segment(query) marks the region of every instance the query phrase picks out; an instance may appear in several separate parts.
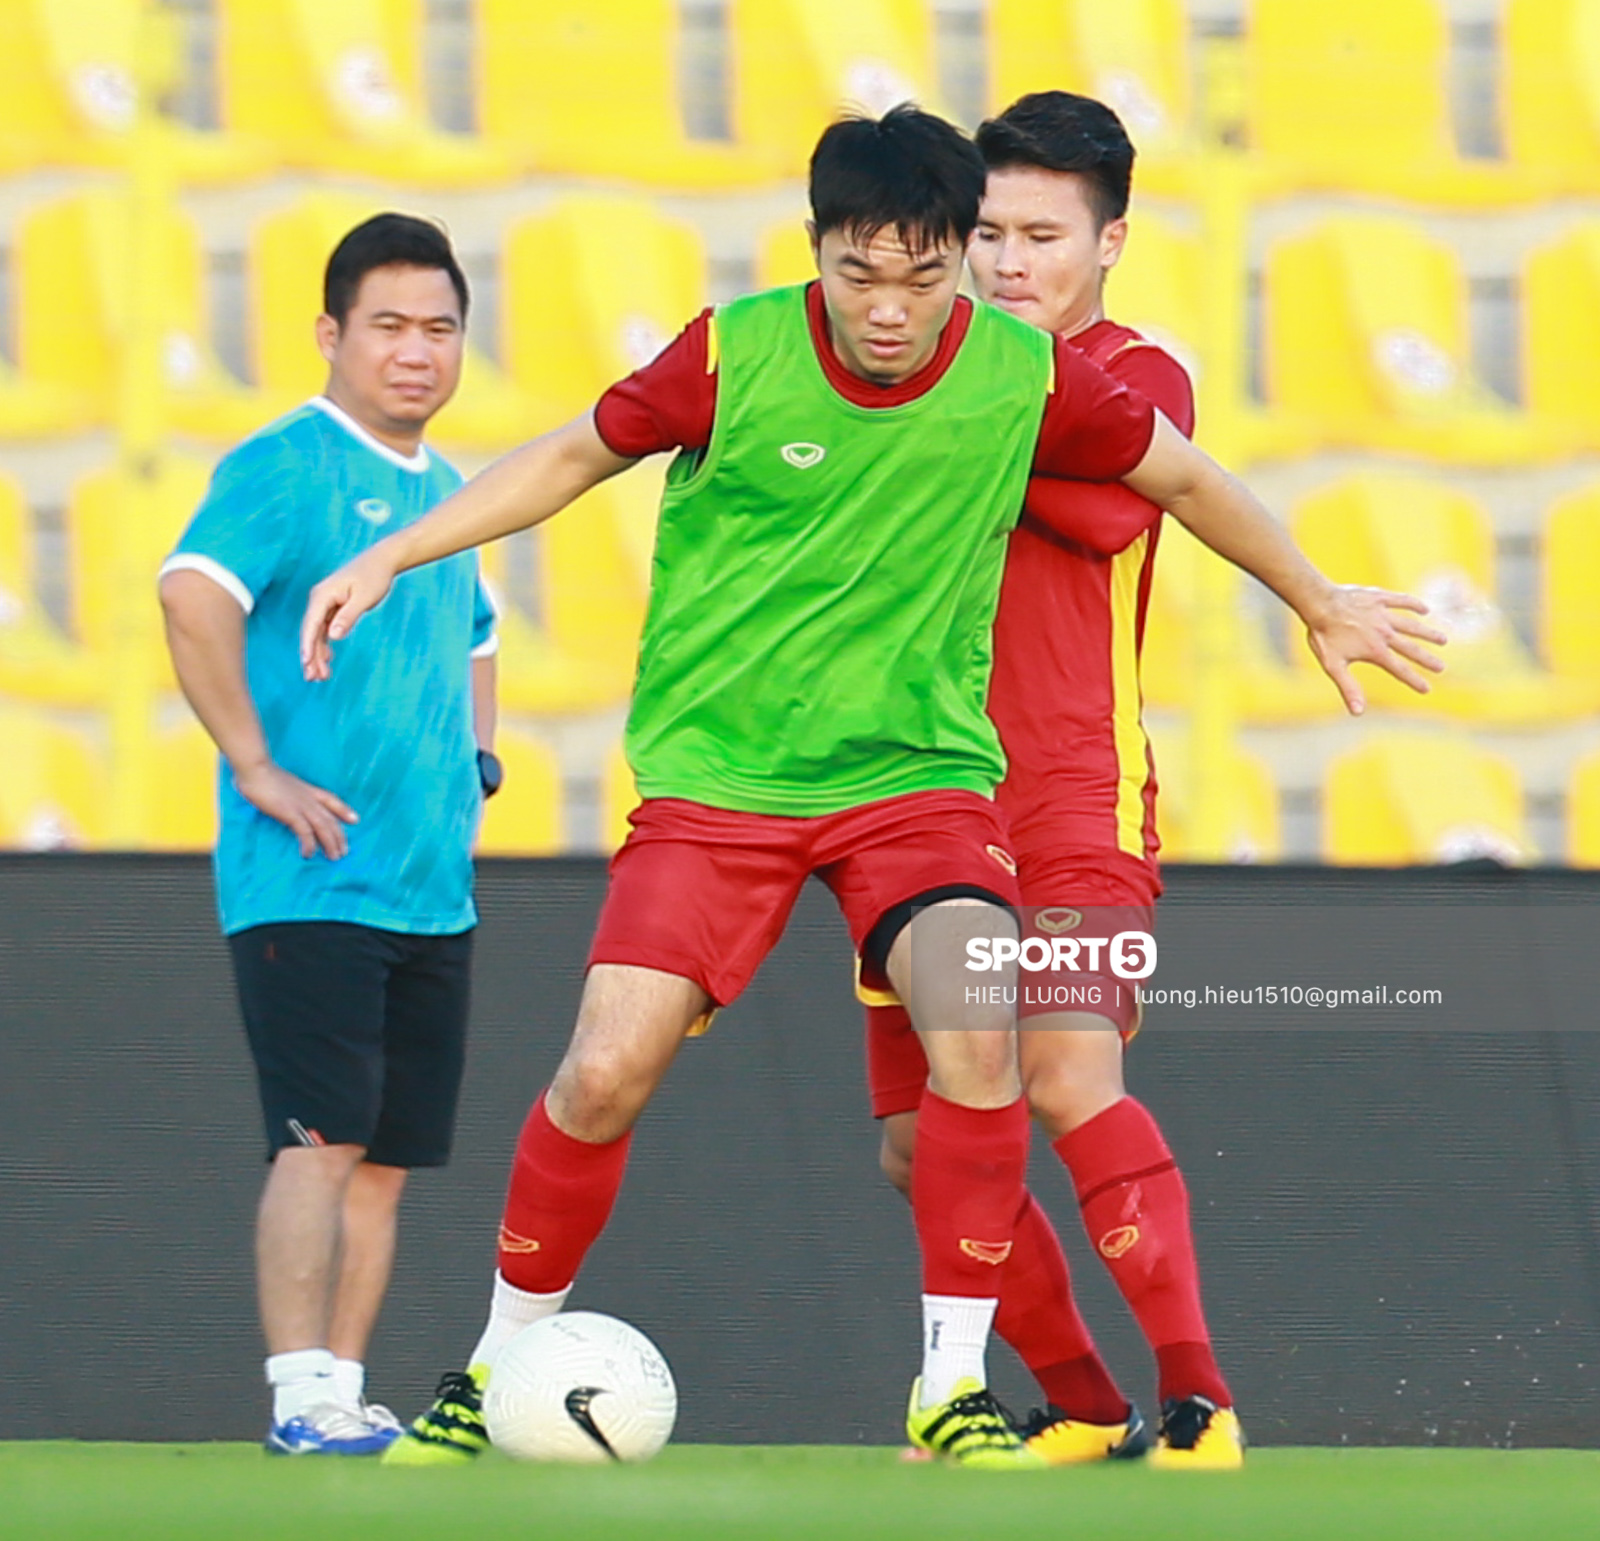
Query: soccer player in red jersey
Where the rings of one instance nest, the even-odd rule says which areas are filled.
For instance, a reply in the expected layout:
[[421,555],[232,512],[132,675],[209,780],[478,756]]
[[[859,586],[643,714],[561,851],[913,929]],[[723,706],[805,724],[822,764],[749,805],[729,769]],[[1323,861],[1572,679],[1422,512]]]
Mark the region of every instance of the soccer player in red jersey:
[[[1154,770],[1140,715],[1138,660],[1162,510],[1126,485],[1034,478],[1010,545],[996,629],[990,707],[1009,760],[999,794],[1035,934],[1107,935],[1150,928],[1159,887]],[[1085,1006],[1070,1011],[1020,992],[1020,1064],[1029,1105],[1071,1175],[1090,1237],[1156,1354],[1162,1419],[1152,1458],[1158,1465],[1227,1467],[1242,1461],[1243,1440],[1204,1320],[1184,1182],[1153,1118],[1123,1087],[1122,1051],[1138,1020],[1133,990],[1107,972],[1072,976]],[[1123,249],[1134,150],[1114,112],[1090,98],[1052,91],[1025,97],[977,131],[990,179],[968,258],[980,297],[1074,345],[1188,434],[1195,418],[1189,377],[1170,353],[1104,316],[1103,284]],[[1065,1259],[1048,1219],[1029,1195],[1002,1283],[997,1328],[1033,1370],[1048,1404],[1030,1423],[1030,1443],[1055,1464],[1144,1453],[1149,1440],[1138,1412],[1111,1380],[1073,1303]],[[888,995],[865,990],[873,1112],[883,1121],[883,1168],[897,1186],[909,1189],[923,1054],[904,1012]],[[1218,548],[1252,570],[1268,547],[1222,540]],[[1329,671],[1354,707],[1354,684],[1332,659]]]
[[[1014,869],[990,792],[1004,771],[997,735],[983,711],[1006,533],[1015,522],[1029,476],[1121,478],[1203,528],[1272,527],[1269,514],[1144,401],[1099,370],[1076,348],[956,293],[987,170],[972,143],[934,116],[903,108],[831,126],[814,152],[810,187],[818,283],[743,298],[698,319],[653,363],[604,395],[594,412],[508,456],[424,520],[380,542],[310,592],[301,644],[308,678],[327,677],[331,646],[412,567],[539,522],[641,455],[677,448],[657,532],[651,599],[625,745],[644,800],[613,866],[572,1044],[522,1131],[505,1208],[490,1319],[469,1364],[388,1455],[397,1460],[459,1459],[484,1443],[478,1394],[504,1345],[526,1324],[559,1309],[620,1188],[631,1127],[695,1022],[737,995],[776,940],[805,878],[814,871],[836,892],[871,982],[894,987],[924,1041],[929,1070],[919,1104],[912,1206],[923,1262],[924,1347],[906,1421],[912,1442],[962,1464],[1006,1470],[1040,1464],[985,1390],[984,1351],[1020,1207],[1028,1130],[1009,1009],[966,1003],[956,960],[910,965],[930,927],[990,936],[1009,928]],[[1404,672],[1415,621],[1376,598],[1343,596],[1292,551],[1269,574],[1287,597],[1319,611],[1330,648]]]

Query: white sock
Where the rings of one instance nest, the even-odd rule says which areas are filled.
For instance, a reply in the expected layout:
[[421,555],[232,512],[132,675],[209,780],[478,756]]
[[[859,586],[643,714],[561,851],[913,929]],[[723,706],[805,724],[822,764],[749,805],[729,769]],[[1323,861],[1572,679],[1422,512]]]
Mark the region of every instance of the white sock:
[[364,1400],[364,1364],[358,1360],[334,1358],[332,1375],[337,1398],[340,1403],[358,1411]]
[[920,1404],[925,1408],[950,1400],[959,1381],[972,1377],[982,1386],[987,1385],[985,1359],[987,1342],[999,1299],[924,1294],[922,1298],[924,1325],[924,1345]]
[[520,1290],[510,1284],[496,1271],[488,1322],[469,1360],[469,1365],[484,1365],[490,1368],[512,1338],[526,1326],[560,1311],[570,1291],[571,1285],[550,1294],[541,1294]]
[[273,1416],[275,1424],[281,1424],[317,1405],[339,1400],[334,1378],[334,1357],[327,1348],[315,1348],[269,1356],[265,1362],[266,1379],[273,1390]]

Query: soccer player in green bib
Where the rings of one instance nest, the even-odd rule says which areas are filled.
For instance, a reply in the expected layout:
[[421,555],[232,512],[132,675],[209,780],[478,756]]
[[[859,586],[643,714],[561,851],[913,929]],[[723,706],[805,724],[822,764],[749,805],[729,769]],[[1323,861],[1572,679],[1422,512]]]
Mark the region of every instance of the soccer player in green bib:
[[[970,1000],[961,939],[1014,927],[1015,867],[991,797],[1005,763],[984,708],[1001,571],[1029,474],[1127,483],[1198,529],[1271,517],[1155,410],[1064,342],[956,292],[986,177],[973,144],[940,118],[905,107],[831,125],[812,156],[810,188],[818,282],[743,298],[696,319],[658,359],[606,393],[591,413],[507,456],[419,522],[376,545],[312,590],[301,641],[307,678],[328,679],[333,646],[406,570],[540,522],[641,455],[678,450],[663,502],[626,749],[643,799],[614,863],[570,1048],[522,1129],[504,1213],[489,1321],[469,1362],[384,1459],[412,1463],[460,1460],[485,1447],[480,1396],[501,1350],[522,1327],[560,1308],[620,1189],[631,1129],[687,1033],[741,991],[778,938],[804,879],[816,873],[836,895],[870,979],[893,985],[925,1046],[930,1071],[916,1126],[912,1207],[923,1263],[924,1356],[906,1417],[912,1442],[962,1465],[1008,1470],[1040,1466],[986,1389],[984,1354],[1023,1192],[1028,1127],[1010,1006]],[[1350,659],[1386,652],[1388,618],[1363,610],[1333,637]],[[1296,556],[1269,578],[1284,597],[1322,580]]]

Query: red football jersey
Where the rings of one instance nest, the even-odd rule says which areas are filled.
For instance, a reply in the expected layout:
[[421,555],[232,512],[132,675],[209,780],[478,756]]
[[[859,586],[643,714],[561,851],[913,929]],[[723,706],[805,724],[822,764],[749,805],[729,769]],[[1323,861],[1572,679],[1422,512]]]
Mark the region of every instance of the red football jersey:
[[[1143,723],[1138,667],[1162,510],[1119,483],[1071,482],[1034,477],[1023,518],[1011,539],[996,627],[990,709],[1008,756],[1009,772],[997,795],[1023,864],[1030,855],[1080,856],[1088,863],[1138,863],[1156,879],[1155,772]],[[1071,339],[1091,360],[1158,407],[1185,435],[1193,432],[1193,397],[1189,377],[1175,358],[1130,329],[1103,320]]]

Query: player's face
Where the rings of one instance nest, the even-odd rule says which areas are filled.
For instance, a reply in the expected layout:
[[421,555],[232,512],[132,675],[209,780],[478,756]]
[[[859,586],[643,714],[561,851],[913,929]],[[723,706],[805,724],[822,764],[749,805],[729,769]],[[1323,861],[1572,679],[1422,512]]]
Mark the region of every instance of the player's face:
[[1119,259],[1126,235],[1126,220],[1114,220],[1101,227],[1087,198],[1083,179],[1077,175],[1030,167],[1011,167],[990,172],[978,224],[968,247],[968,258],[979,297],[1038,327],[1069,336],[1103,318],[1102,289],[1106,273]]
[[841,230],[829,230],[813,243],[835,353],[852,373],[879,384],[892,385],[910,376],[931,358],[954,304],[961,275],[961,248],[952,241],[914,252],[892,227],[878,231],[868,243]]
[[318,344],[330,367],[329,396],[378,437],[415,444],[428,420],[448,401],[458,385],[465,343],[460,305],[449,276],[439,269],[392,265],[367,272],[342,326],[325,314],[318,319]]

